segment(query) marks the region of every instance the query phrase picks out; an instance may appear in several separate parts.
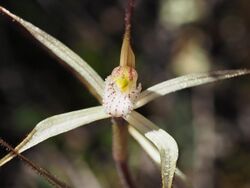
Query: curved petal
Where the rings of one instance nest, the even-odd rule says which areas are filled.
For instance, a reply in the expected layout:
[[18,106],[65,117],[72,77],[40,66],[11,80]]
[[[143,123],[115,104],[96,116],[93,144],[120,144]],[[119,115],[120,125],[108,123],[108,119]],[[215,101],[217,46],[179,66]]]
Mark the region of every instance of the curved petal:
[[[108,118],[109,116],[104,111],[103,107],[101,106],[96,106],[98,107],[94,107],[76,111],[66,113],[58,115],[53,116],[46,119],[37,124],[36,126],[28,135],[15,149],[16,151],[20,153],[32,147],[49,138],[60,134],[71,130],[86,124],[102,119]],[[10,153],[3,157],[0,161],[0,166],[4,165],[4,164],[16,156],[12,153]]]
[[129,128],[129,132],[130,134],[139,144],[149,156],[157,165],[160,165],[161,162],[159,153],[156,147],[142,134],[136,129],[132,126],[130,124]]
[[168,187],[166,188],[171,188],[174,174],[176,169],[176,164],[178,157],[178,147],[176,142],[168,133],[163,130],[159,128],[154,124],[143,116],[138,113],[134,111],[132,111],[130,115],[128,115],[125,119],[136,129],[141,133],[149,140],[153,143],[158,150],[160,155],[161,163],[161,168],[162,182],[163,188]]
[[220,80],[227,79],[243,75],[248,74],[250,73],[250,70],[244,69],[241,69],[237,70],[230,70],[218,71],[203,73],[197,73],[186,75],[169,80],[162,82],[151,87],[142,92],[138,99],[136,103],[135,108],[138,108],[159,97],[179,90],[205,84],[208,83],[214,82]]
[[58,40],[37,27],[32,24],[13,14],[4,8],[0,6],[0,13],[1,13],[6,16],[14,22],[12,23],[17,23],[28,32],[38,41],[53,55],[58,58],[65,64],[70,67],[85,84],[89,89],[97,98],[100,102],[103,94],[104,82],[100,76],[80,57],[66,46]]
[[[130,124],[129,126],[129,132],[130,134],[138,143],[150,157],[156,164],[160,166],[161,165],[161,161],[159,152],[153,144],[142,134],[132,126]],[[189,184],[188,180],[186,176],[180,169],[176,168],[175,173],[176,177],[177,176],[184,182],[188,185]]]

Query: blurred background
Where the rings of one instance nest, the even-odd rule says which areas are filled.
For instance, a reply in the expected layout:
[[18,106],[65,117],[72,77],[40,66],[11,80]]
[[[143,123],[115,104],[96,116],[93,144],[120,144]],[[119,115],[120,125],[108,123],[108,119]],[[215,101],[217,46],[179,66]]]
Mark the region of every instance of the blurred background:
[[[144,89],[159,82],[188,73],[227,69],[250,68],[250,40],[248,36],[250,29],[250,1],[246,0],[137,0],[133,22],[132,43],[136,56],[139,79]],[[185,90],[158,99],[139,110],[156,124],[170,133],[178,142],[180,153],[178,166],[187,176],[195,188],[250,188],[250,76],[246,76]],[[0,16],[0,137],[14,146],[24,138],[38,122],[49,116],[93,106],[99,104],[88,91],[72,74],[49,55],[28,35],[12,23]],[[113,68],[118,65],[123,32],[123,23],[125,0],[70,0],[0,0],[1,5],[59,39],[80,55],[85,60],[104,78],[109,75]],[[50,139],[24,153],[25,156],[75,187],[106,188],[120,187],[111,152],[111,124],[108,120],[96,122]],[[149,188],[160,187],[161,182],[159,169],[131,137],[129,146],[131,172],[139,187]],[[21,188],[52,187],[17,158],[0,168],[0,188]],[[173,187],[185,187],[177,177]],[[6,151],[2,148],[0,153],[3,157]]]

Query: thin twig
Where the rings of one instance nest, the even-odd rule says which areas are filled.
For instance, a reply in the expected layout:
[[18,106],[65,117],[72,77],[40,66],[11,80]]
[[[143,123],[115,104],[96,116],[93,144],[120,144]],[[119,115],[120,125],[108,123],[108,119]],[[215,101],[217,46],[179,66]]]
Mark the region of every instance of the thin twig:
[[23,161],[36,172],[38,173],[36,174],[43,176],[49,183],[55,187],[60,188],[69,188],[69,186],[65,183],[59,180],[54,176],[51,173],[35,164],[27,158],[14,149],[14,148],[2,139],[0,139],[0,145],[4,147],[11,152],[17,156]]

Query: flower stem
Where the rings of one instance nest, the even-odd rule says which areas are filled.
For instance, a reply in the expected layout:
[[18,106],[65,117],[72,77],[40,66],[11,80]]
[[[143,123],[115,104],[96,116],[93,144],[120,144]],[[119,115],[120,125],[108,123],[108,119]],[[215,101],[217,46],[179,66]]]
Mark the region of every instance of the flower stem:
[[134,1],[136,0],[128,0],[127,9],[126,7],[125,16],[125,31],[122,46],[120,58],[120,66],[124,66],[135,67],[135,57],[133,51],[131,47],[130,40],[131,42],[131,21],[134,8]]
[[127,145],[128,139],[128,125],[126,121],[121,118],[113,118],[112,120],[113,124],[112,128],[113,132],[113,158],[116,164],[116,166],[121,183],[123,188],[135,188],[134,184],[132,180],[131,175],[128,169],[127,157],[128,143]]
[[131,26],[131,20],[133,13],[134,8],[135,0],[128,0],[128,3],[125,14],[125,32],[128,36],[128,38],[130,38]]

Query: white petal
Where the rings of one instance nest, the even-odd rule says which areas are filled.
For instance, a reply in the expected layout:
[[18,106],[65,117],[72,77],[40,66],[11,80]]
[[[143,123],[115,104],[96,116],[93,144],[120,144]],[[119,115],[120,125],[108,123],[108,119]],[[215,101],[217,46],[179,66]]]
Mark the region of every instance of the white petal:
[[[49,138],[60,134],[71,130],[81,126],[98,120],[107,118],[109,117],[104,111],[103,107],[101,106],[96,106],[98,107],[94,107],[86,109],[70,112],[58,115],[53,116],[42,121],[36,125],[36,126],[28,135],[15,149],[16,151],[20,153],[32,147]],[[3,165],[14,157],[13,153],[10,153],[0,160],[0,166],[2,166]]]
[[[134,111],[132,111],[125,119],[136,129],[155,145],[159,152],[161,161],[161,168],[162,180],[163,188],[168,187],[166,188],[171,188],[174,174],[176,169],[176,164],[178,157],[178,147],[176,142],[173,137],[163,130],[159,128],[153,123],[143,116],[138,113]],[[152,152],[154,152],[153,149]]]
[[53,55],[60,59],[62,63],[63,63],[70,67],[80,78],[89,89],[92,93],[92,94],[96,96],[99,101],[101,101],[103,90],[104,83],[102,79],[85,61],[70,49],[58,40],[37,27],[32,24],[13,14],[4,8],[0,6],[0,12],[9,17],[10,17],[13,22],[13,23],[17,22],[21,26],[27,31],[38,41]]
[[221,80],[235,77],[243,75],[248,74],[250,73],[250,70],[246,69],[240,69],[238,70],[229,70],[219,71],[200,73],[195,73],[179,77],[159,83],[147,89],[141,93],[135,105],[135,108],[138,108],[157,98],[165,95],[169,93],[196,86]]
[[[132,126],[130,124],[129,128],[129,132],[131,136],[135,139],[144,150],[156,164],[160,166],[161,164],[160,154],[156,147],[141,133],[136,129]],[[188,182],[188,180],[186,176],[180,169],[176,168],[175,173],[175,175],[179,177],[185,184],[189,186],[190,182]]]

